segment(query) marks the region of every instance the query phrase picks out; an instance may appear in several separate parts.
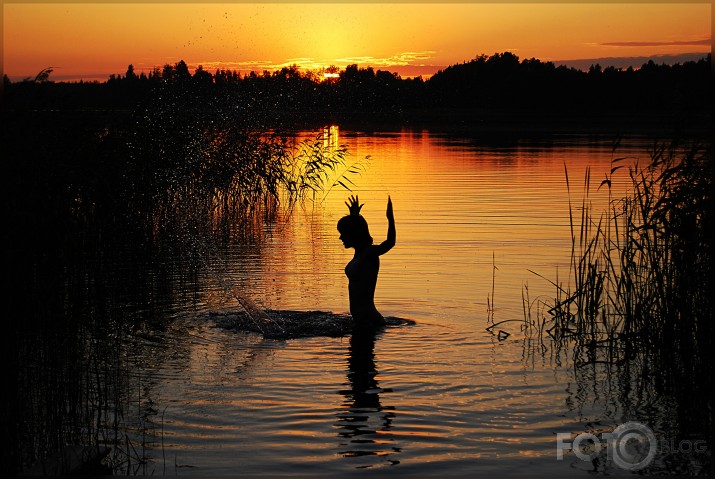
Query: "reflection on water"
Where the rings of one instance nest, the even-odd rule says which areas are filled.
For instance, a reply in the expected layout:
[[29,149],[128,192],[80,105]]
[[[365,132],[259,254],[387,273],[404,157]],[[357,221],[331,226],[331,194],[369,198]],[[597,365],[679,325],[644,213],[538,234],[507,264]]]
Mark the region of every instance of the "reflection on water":
[[339,148],[340,142],[339,127],[336,125],[330,125],[325,127],[324,128],[322,133],[323,141],[323,146],[326,151],[333,150]]
[[390,393],[391,389],[381,388],[378,384],[374,350],[376,336],[375,332],[357,331],[350,337],[347,378],[351,389],[340,391],[347,398],[344,403],[346,410],[338,414],[339,422],[335,425],[340,428],[339,436],[347,441],[340,444],[340,454],[347,457],[355,457],[372,455],[383,457],[388,464],[399,464],[399,460],[391,456],[401,451],[390,434],[392,423],[396,415],[395,408],[381,404],[381,394]]
[[[266,309],[303,311],[320,310],[342,313],[348,310],[347,283],[343,270],[352,255],[341,246],[335,224],[345,213],[346,191],[335,187],[322,201],[283,212],[253,235],[233,235],[232,243],[203,233],[180,247],[158,245],[156,258],[119,257],[102,265],[102,273],[74,286],[83,294],[78,317],[99,322],[132,319],[132,334],[116,339],[120,352],[108,371],[127,370],[126,388],[116,394],[129,404],[123,417],[129,440],[122,447],[138,453],[145,474],[283,474],[338,475],[359,468],[385,466],[379,471],[424,474],[489,472],[566,475],[593,467],[575,460],[555,461],[555,433],[612,427],[626,420],[644,420],[660,435],[678,429],[670,400],[626,373],[629,366],[573,368],[568,351],[537,348],[515,320],[501,326],[511,334],[505,341],[487,331],[487,298],[494,284],[494,321],[522,319],[525,284],[531,299],[553,295],[553,287],[528,270],[552,277],[567,271],[571,245],[565,166],[571,179],[571,200],[578,204],[584,172],[590,166],[593,178],[602,178],[614,156],[610,138],[553,138],[548,142],[515,141],[495,146],[477,140],[419,131],[367,134],[330,129],[329,145],[346,143],[353,159],[372,156],[370,167],[354,180],[374,238],[388,231],[383,207],[388,192],[393,199],[398,243],[382,263],[375,301],[382,314],[415,319],[416,326],[389,328],[376,337],[312,337],[283,341],[219,327],[209,313],[241,308],[225,286],[229,284]],[[622,143],[620,155],[646,159],[648,140],[630,139]],[[594,193],[595,208],[605,198]],[[614,182],[614,195],[626,184]],[[107,301],[97,305],[87,295]],[[87,271],[99,271],[88,261]]]

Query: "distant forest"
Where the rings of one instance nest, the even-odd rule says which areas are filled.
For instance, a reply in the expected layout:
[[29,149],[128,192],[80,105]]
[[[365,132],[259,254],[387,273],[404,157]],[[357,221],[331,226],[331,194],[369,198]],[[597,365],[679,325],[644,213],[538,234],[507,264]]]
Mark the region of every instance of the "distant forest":
[[203,103],[207,108],[216,102],[228,102],[247,112],[269,119],[309,118],[338,119],[361,114],[377,119],[406,120],[418,118],[430,118],[437,121],[489,112],[500,112],[505,117],[515,112],[528,116],[529,112],[550,112],[555,115],[576,114],[580,117],[608,117],[620,112],[673,114],[685,118],[701,117],[712,110],[712,74],[710,53],[700,61],[674,65],[656,64],[652,60],[638,68],[620,69],[593,65],[587,72],[531,58],[522,60],[507,51],[489,56],[481,55],[472,60],[447,67],[426,80],[420,78],[402,78],[395,73],[350,65],[330,78],[292,66],[276,71],[241,75],[238,71],[218,70],[212,73],[198,66],[192,74],[184,61],[137,75],[130,64],[125,74],[113,74],[104,82],[52,82],[50,69],[43,70],[35,78],[13,83],[4,77],[4,107],[12,109],[130,109],[159,95],[173,95],[199,108]]

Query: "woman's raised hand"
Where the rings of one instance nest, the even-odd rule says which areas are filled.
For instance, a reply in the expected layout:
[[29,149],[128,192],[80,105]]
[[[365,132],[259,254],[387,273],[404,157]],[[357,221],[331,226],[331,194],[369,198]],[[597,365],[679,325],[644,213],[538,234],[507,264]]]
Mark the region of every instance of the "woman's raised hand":
[[354,195],[349,197],[349,202],[345,202],[346,206],[348,206],[350,214],[351,215],[359,215],[361,209],[364,204],[359,204],[358,196]]
[[386,214],[388,220],[393,221],[394,221],[393,208],[391,198],[388,194],[388,198]]

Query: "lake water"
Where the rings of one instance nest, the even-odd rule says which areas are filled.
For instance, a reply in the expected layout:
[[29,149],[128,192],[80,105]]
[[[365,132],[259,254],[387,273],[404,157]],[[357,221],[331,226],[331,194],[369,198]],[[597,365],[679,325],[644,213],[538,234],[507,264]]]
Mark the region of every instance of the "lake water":
[[[255,334],[217,327],[213,313],[230,311],[239,305],[225,287],[227,283],[266,309],[348,311],[347,280],[342,270],[353,254],[341,246],[335,224],[348,211],[344,204],[350,193],[338,186],[266,227],[257,242],[204,249],[205,268],[198,277],[180,280],[165,313],[173,318],[166,329],[138,336],[128,355],[137,406],[152,411],[152,435],[147,472],[158,474],[303,474],[332,476],[368,473],[408,475],[464,475],[473,473],[583,475],[599,466],[578,460],[572,453],[557,461],[556,434],[608,429],[628,420],[660,419],[649,426],[657,431],[667,423],[667,400],[656,397],[634,398],[601,369],[575,370],[567,352],[540,345],[521,330],[525,290],[531,301],[553,297],[554,287],[528,270],[566,282],[571,245],[565,165],[569,173],[574,212],[581,203],[584,172],[590,167],[594,202],[601,202],[606,191],[594,192],[616,156],[631,156],[646,163],[651,140],[627,137],[613,154],[611,137],[557,136],[544,140],[517,140],[491,144],[480,139],[409,130],[386,133],[364,133],[331,129],[333,141],[347,145],[351,161],[371,156],[363,175],[351,177],[376,243],[386,238],[385,208],[388,194],[393,198],[398,245],[382,259],[375,304],[384,315],[415,319],[417,325],[389,328],[379,335],[371,352],[351,353],[350,337],[267,340]],[[490,316],[486,301],[493,294],[493,322],[507,321],[495,328],[510,334],[499,336],[486,330]],[[613,189],[623,191],[628,179],[623,169]]]

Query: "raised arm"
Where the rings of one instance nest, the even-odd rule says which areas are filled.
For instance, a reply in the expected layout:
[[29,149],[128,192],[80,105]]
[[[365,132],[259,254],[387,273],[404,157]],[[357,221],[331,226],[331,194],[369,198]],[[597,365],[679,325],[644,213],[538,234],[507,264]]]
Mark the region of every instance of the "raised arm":
[[388,228],[387,239],[383,242],[375,247],[378,255],[384,254],[394,247],[396,242],[396,231],[392,204],[390,196],[388,194],[388,201],[387,205],[386,216],[388,220]]

